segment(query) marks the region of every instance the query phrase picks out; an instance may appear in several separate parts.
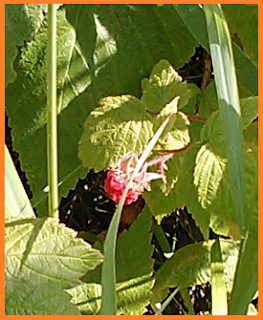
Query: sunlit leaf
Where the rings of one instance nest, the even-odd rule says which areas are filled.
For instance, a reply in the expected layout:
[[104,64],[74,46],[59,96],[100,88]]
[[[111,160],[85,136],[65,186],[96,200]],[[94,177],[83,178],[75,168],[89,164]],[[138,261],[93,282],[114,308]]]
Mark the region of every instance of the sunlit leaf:
[[79,144],[79,156],[82,162],[85,167],[93,168],[98,171],[106,168],[110,165],[115,164],[119,158],[130,151],[134,152],[139,156],[146,146],[153,134],[151,119],[147,113],[144,105],[138,98],[128,96],[110,97],[101,100],[100,106],[91,112],[84,125],[84,131]]

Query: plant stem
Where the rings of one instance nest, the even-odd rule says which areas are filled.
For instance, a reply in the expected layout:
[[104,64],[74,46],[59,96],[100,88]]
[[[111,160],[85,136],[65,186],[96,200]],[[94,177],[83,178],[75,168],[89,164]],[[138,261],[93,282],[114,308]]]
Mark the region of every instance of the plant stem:
[[57,143],[57,84],[56,73],[57,71],[56,54],[56,4],[48,4],[48,28],[47,57],[47,153],[49,196],[49,216],[56,218],[58,218],[58,168]]

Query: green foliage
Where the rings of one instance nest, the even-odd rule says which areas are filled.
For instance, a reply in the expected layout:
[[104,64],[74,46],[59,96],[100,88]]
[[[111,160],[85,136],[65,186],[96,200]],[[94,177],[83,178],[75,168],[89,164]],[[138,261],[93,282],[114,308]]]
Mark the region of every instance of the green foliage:
[[[78,158],[77,144],[83,132],[82,128],[84,120],[92,109],[96,107],[100,98],[110,95],[131,94],[140,96],[140,81],[150,73],[156,62],[163,58],[167,59],[177,68],[183,65],[194,52],[196,42],[170,5],[166,6],[146,5],[139,6],[133,5],[66,5],[58,10],[58,90],[59,115],[58,119],[59,137],[59,175],[60,191],[62,196],[67,195],[69,189],[74,188],[78,179],[84,177],[86,173]],[[46,39],[46,21],[44,20],[34,39],[24,47],[14,66],[17,76],[17,80],[6,89],[6,105],[14,140],[14,148],[19,152],[22,169],[26,172],[33,194],[32,204],[37,207],[38,215],[44,215],[47,211],[47,205],[45,188],[47,184],[46,153],[46,137],[45,132],[46,118],[45,105],[46,101],[45,70],[46,51],[45,47]],[[31,156],[31,150],[35,150],[34,157]],[[160,28],[155,28],[157,20]],[[24,23],[20,30],[24,29]],[[13,5],[10,10],[14,10]]]

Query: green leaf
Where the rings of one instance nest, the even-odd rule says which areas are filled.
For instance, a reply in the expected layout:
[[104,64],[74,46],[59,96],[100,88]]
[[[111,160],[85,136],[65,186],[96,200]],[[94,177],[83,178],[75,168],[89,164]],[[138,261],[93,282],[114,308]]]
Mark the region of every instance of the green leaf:
[[[209,53],[209,43],[207,34],[205,18],[204,13],[200,5],[196,4],[174,4],[174,7],[189,30],[195,38],[202,46]],[[249,58],[244,51],[241,50],[236,44],[232,42],[233,48],[233,52],[236,64],[236,69],[239,85],[243,87],[248,91],[249,95],[258,95],[258,72],[257,68],[253,62]],[[236,18],[232,16],[232,19],[236,19]],[[252,24],[255,25],[256,21]],[[198,28],[196,27],[198,24]],[[246,9],[243,10],[246,11]]]
[[130,151],[134,152],[138,155],[142,153],[153,134],[151,119],[147,114],[143,103],[138,99],[129,95],[116,97],[108,97],[101,100],[99,107],[92,111],[86,120],[84,126],[84,132],[79,143],[79,156],[82,162],[85,167],[93,168],[97,171],[105,169],[110,165],[114,165],[121,156]]
[[16,217],[20,216],[34,217],[35,215],[31,205],[24,188],[15,167],[7,146],[5,144],[5,217]]
[[5,314],[8,315],[80,315],[78,309],[70,302],[70,295],[61,290],[61,288],[55,283],[42,284],[38,286],[34,283],[29,283],[26,281],[22,281],[12,280],[12,287],[7,286],[8,292],[6,289],[5,300]]
[[[118,237],[116,251],[116,278],[117,282],[116,286],[117,294],[117,313],[122,312],[129,315],[136,314],[144,314],[146,305],[150,302],[150,289],[153,284],[151,277],[153,262],[152,256],[153,248],[151,241],[152,234],[150,232],[152,216],[148,208],[146,206],[136,219],[128,231],[125,231]],[[78,306],[80,311],[85,314],[96,314],[100,310],[101,302],[101,265],[94,270],[90,272],[81,279],[87,283],[68,291],[73,297],[73,302]]]
[[8,290],[12,287],[13,280],[18,278],[19,280],[34,284],[39,283],[43,284],[51,282],[62,288],[69,288],[79,283],[79,278],[102,262],[102,256],[99,251],[92,249],[90,245],[86,243],[81,239],[76,239],[76,232],[59,224],[51,218],[40,219],[7,219],[5,227],[5,262],[6,282]]
[[228,23],[232,38],[243,50],[250,59],[256,64],[258,63],[258,6],[249,6],[241,4],[227,4],[222,6],[223,11]]
[[[58,49],[61,54],[58,58],[59,62],[58,76],[59,88],[58,94],[61,113],[58,115],[60,168],[59,179],[61,196],[66,196],[69,190],[74,188],[78,179],[85,177],[87,170],[82,167],[78,155],[78,142],[83,132],[83,123],[91,110],[95,108],[102,97],[119,95],[124,94],[141,95],[140,81],[149,75],[155,64],[161,59],[169,60],[174,67],[178,69],[187,62],[194,51],[197,44],[171,5],[162,6],[152,5],[64,5],[58,12]],[[15,66],[18,78],[13,84],[9,85],[6,91],[6,100],[7,110],[14,139],[14,149],[19,152],[22,170],[26,172],[33,194],[32,204],[36,207],[38,215],[44,215],[47,211],[47,196],[45,191],[47,184],[46,161],[46,120],[45,53],[45,20],[40,30],[32,42],[28,43],[22,51],[23,60],[20,55]],[[69,23],[65,21],[64,10],[66,10],[66,17]]]
[[188,89],[187,84],[183,82],[181,77],[174,69],[169,62],[165,60],[161,60],[153,69],[149,78],[149,80],[144,78],[142,85],[143,94],[141,99],[145,104],[148,110],[156,113],[162,110],[162,108],[174,98],[177,96],[180,96],[179,104],[178,107],[181,108],[186,105],[190,97],[191,93],[190,89]]
[[16,72],[14,71],[13,64],[18,52],[17,47],[22,45],[24,41],[28,41],[32,39],[34,35],[37,31],[43,19],[42,4],[6,4],[5,7],[5,86],[7,87],[9,83],[13,83],[16,77]]
[[[153,289],[152,302],[153,305],[163,300],[166,295],[168,288],[180,286],[181,287],[186,287],[194,285],[203,284],[207,282],[211,282],[211,248],[214,243],[214,240],[207,241],[188,245],[176,251],[172,258],[166,260],[162,266],[157,271],[155,275],[156,281]],[[222,259],[224,263],[224,273],[228,293],[231,290],[233,281],[235,267],[237,260],[238,250],[234,242],[226,240],[221,240],[220,243],[222,250]]]

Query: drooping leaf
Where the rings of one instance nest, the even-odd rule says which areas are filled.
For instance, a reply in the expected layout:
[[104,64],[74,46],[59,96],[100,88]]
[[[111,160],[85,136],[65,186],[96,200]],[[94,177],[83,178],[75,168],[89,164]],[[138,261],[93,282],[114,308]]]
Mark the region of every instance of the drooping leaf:
[[106,168],[110,165],[114,165],[120,157],[129,152],[134,152],[138,155],[141,154],[153,134],[151,119],[147,114],[143,103],[138,99],[132,96],[127,95],[118,97],[108,97],[101,100],[100,106],[91,112],[84,124],[84,131],[79,144],[79,156],[82,162],[85,167],[93,168],[98,171]]
[[7,290],[12,287],[13,280],[25,281],[34,285],[37,283],[45,284],[51,282],[62,288],[68,288],[79,283],[79,278],[102,262],[102,256],[100,252],[94,249],[88,244],[81,239],[76,239],[76,232],[60,224],[51,218],[40,218],[36,219],[7,219],[5,227],[5,269]]
[[[150,244],[152,235],[150,232],[152,214],[146,206],[136,219],[128,231],[124,231],[118,238],[116,252],[117,304],[118,313],[122,312],[130,315],[137,314],[144,314],[146,305],[149,304],[150,294],[150,290],[153,284],[151,277],[153,262],[152,256],[153,246]],[[72,294],[74,303],[79,305],[79,310],[85,314],[96,314],[100,310],[101,302],[101,265],[94,270],[90,272],[81,279],[87,283],[68,291]]]
[[13,279],[11,288],[8,283],[6,290],[5,299],[5,314],[8,315],[80,315],[78,309],[70,302],[70,295],[61,290],[61,288],[54,283],[46,283],[38,285],[35,283],[29,283],[26,281],[18,281]]
[[[58,80],[60,87],[58,93],[61,112],[58,117],[59,141],[60,170],[59,177],[61,195],[65,196],[69,190],[75,187],[78,178],[84,178],[87,170],[82,167],[77,155],[77,145],[83,132],[82,125],[91,110],[95,108],[102,97],[125,94],[141,95],[141,80],[148,76],[155,64],[161,59],[168,59],[174,67],[178,68],[184,64],[194,52],[196,42],[171,6],[142,5],[66,5],[58,10],[58,43],[58,50],[61,54],[59,61]],[[44,85],[45,71],[45,42],[44,35],[45,21],[35,40],[31,42],[23,50],[24,61],[20,56],[14,66],[19,78],[12,84],[8,86],[6,93],[7,110],[14,139],[14,149],[19,152],[22,170],[26,171],[29,182],[33,192],[33,205],[37,207],[37,214],[44,215],[47,211],[47,197],[45,192],[47,183],[46,164],[46,135],[45,120],[46,90]],[[65,22],[64,10],[66,10],[66,17],[70,23]]]
[[[160,302],[165,298],[168,288],[180,286],[181,287],[186,287],[199,284],[203,284],[211,281],[211,248],[215,240],[209,240],[209,241],[192,244],[186,246],[176,251],[172,258],[168,259],[157,271],[155,276],[156,280],[153,290],[152,301],[152,305],[155,305],[155,303]],[[224,273],[228,293],[231,290],[233,282],[234,272],[238,254],[238,249],[235,243],[231,241],[221,240],[220,242],[222,250],[222,258],[224,265]]]
[[169,62],[165,60],[161,60],[153,69],[149,78],[143,79],[142,86],[143,95],[142,95],[141,99],[145,104],[148,110],[156,113],[160,111],[164,106],[177,96],[180,96],[179,104],[178,107],[181,108],[186,105],[190,97],[190,89],[188,89],[187,84],[183,82],[181,77],[174,69]]
[[42,4],[6,4],[5,7],[5,86],[14,81],[16,77],[16,72],[14,71],[13,64],[18,52],[17,47],[22,45],[24,41],[28,41],[32,39],[34,35],[37,31],[43,19]]

